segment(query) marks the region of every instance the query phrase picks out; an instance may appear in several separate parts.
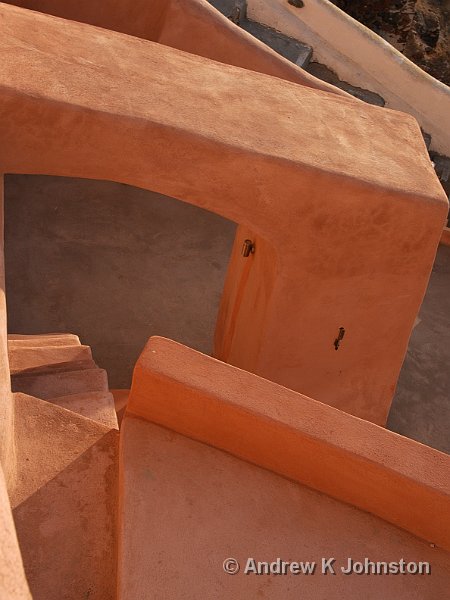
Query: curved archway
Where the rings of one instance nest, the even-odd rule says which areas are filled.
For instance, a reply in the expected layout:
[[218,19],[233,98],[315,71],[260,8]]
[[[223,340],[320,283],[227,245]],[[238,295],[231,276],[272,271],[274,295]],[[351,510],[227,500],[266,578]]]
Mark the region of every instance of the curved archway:
[[[364,418],[384,425],[412,326],[426,286],[449,205],[429,162],[418,125],[410,116],[388,111],[256,73],[209,61],[165,46],[2,5],[3,31],[0,46],[10,58],[0,70],[0,131],[5,151],[0,158],[0,172],[45,174],[117,181],[150,190],[205,208],[239,224],[221,308],[216,344],[217,357]],[[258,242],[256,253],[249,258],[256,285],[235,285],[242,264],[237,259],[249,230]],[[335,348],[341,330],[345,330],[345,341]]]
[[9,333],[32,334],[51,332],[74,332],[91,348],[98,364],[107,370],[110,388],[130,388],[133,368],[149,337],[161,334],[208,354],[212,354],[214,329],[226,271],[236,228],[235,224],[212,213],[158,194],[111,182],[55,177],[25,176],[6,176],[5,181],[5,266]]

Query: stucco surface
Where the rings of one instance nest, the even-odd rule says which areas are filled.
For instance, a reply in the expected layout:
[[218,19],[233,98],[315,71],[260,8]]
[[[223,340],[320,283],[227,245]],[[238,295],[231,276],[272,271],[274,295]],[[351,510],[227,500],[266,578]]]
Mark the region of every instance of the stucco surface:
[[[342,178],[360,179],[362,183],[408,194],[417,194],[439,203],[443,195],[426,153],[414,119],[404,114],[383,110],[344,98],[226,65],[222,65],[157,44],[76,23],[63,27],[65,21],[49,16],[2,5],[2,48],[8,58],[2,64],[2,109],[11,108],[10,118],[2,123],[2,130],[11,144],[2,154],[0,164],[5,171],[20,172],[43,170],[84,170],[84,176],[92,178],[92,171],[116,173],[116,179],[136,178],[135,184],[144,187],[152,180],[156,183],[170,165],[161,164],[167,150],[180,151],[187,138],[194,142],[190,157],[202,159],[197,166],[198,187],[213,183],[207,175],[201,146],[208,140],[220,146],[227,145],[232,156],[238,150],[314,169],[318,179],[327,172]],[[88,164],[86,143],[91,143],[90,153],[95,153],[109,143],[124,138],[123,127],[127,121],[132,129],[128,129],[128,146],[122,147],[121,159],[116,164],[117,142],[110,145],[111,156],[98,157],[98,164]],[[242,199],[249,190],[244,188],[232,205],[224,207],[226,197],[210,198],[207,207],[218,212],[249,212]],[[154,143],[159,143],[161,152],[152,162],[155,169],[145,174],[141,169]],[[27,105],[29,109],[26,120],[36,126],[28,131],[20,127],[20,122],[12,119],[16,111]],[[185,170],[190,165],[181,165],[176,180],[163,182],[180,190],[186,187]],[[261,198],[255,198],[251,224],[261,228]],[[142,145],[140,159],[135,155],[137,138],[143,135],[144,123],[148,142]],[[69,157],[74,158],[74,146],[82,132],[86,140],[77,147],[77,159],[69,165]],[[271,121],[264,118],[270,100],[277,117]],[[69,123],[72,119],[72,136],[64,138],[59,135]],[[109,113],[116,122],[115,139],[106,119]],[[245,106],[244,114],[240,114],[239,127],[231,116]],[[288,197],[282,201],[286,209],[296,203]],[[275,207],[270,203],[265,210],[275,216]],[[53,130],[46,129],[51,111]],[[28,149],[19,155],[18,143]],[[86,137],[90,120],[95,127]],[[210,155],[208,162],[213,169],[215,157]],[[41,144],[28,145],[31,140],[37,142],[41,133]],[[161,134],[149,140],[150,131]],[[333,149],[325,147],[328,140],[334,143]],[[222,102],[223,111],[217,111],[217,102]],[[128,175],[122,171],[127,163],[130,169]],[[181,194],[186,201],[195,201],[192,197]],[[279,217],[272,225],[275,231],[280,221]],[[39,70],[40,78],[30,77]],[[36,121],[36,111],[40,113],[40,122]],[[414,164],[416,173],[410,176]],[[222,172],[224,183],[228,177]]]
[[74,412],[112,428],[118,429],[118,424],[113,395],[108,392],[91,392],[87,393],[72,394],[51,399],[51,403]]
[[90,362],[92,358],[90,347],[83,345],[77,346],[51,346],[36,348],[31,347],[25,348],[11,348],[9,344],[8,353],[11,374],[30,370],[41,369],[51,366],[56,369],[62,364],[74,361],[79,361]]
[[[120,508],[119,600],[146,600],[150,598],[169,600],[211,598],[247,600],[261,598],[279,599],[362,598],[373,600],[445,600],[450,582],[450,555],[377,518],[208,446],[142,420],[125,416],[121,439],[120,478],[122,504]],[[336,567],[347,563],[347,558],[396,561],[403,557],[407,560],[431,561],[431,576],[419,576],[333,575],[292,576],[243,575],[242,571],[248,557],[270,562],[278,557],[292,561],[320,561],[322,557],[336,557]],[[241,563],[241,572],[235,576],[223,573],[223,560],[235,557]]]
[[[216,331],[215,352],[219,357],[375,422],[384,423],[411,328],[423,295],[448,206],[429,162],[417,123],[408,116],[371,107],[342,96],[305,86],[185,53],[158,43],[0,3],[0,138],[0,172],[23,173],[103,179],[150,189],[209,210],[239,223]],[[378,589],[364,579],[337,583],[342,598],[352,591],[418,598],[429,592],[433,600],[448,588],[448,552],[450,542],[448,457],[299,394],[166,340],[152,340],[139,361],[124,421],[118,499],[117,430],[45,401],[9,391],[5,306],[0,304],[2,413],[0,448],[26,576],[35,600],[113,599],[116,594],[117,506],[119,500],[119,595],[135,600],[159,592],[162,597],[205,596],[207,586],[219,595],[231,581],[230,597],[259,595],[284,598],[292,593],[286,578],[275,591],[270,581],[226,579],[220,564],[211,579],[197,577],[202,555],[211,567],[214,552],[238,541],[242,552],[251,543],[279,540],[280,552],[294,553],[299,535],[291,523],[301,524],[303,550],[319,549],[317,525],[337,554],[382,549],[394,560],[406,547],[412,560],[430,560],[434,566],[429,580],[380,580]],[[13,386],[45,397],[82,393],[89,379],[89,390],[107,391],[105,371],[82,368],[74,371],[41,375],[39,386],[31,374],[13,375]],[[182,30],[166,28],[166,22],[176,25],[182,4],[156,3],[148,36],[170,44],[183,39]],[[320,516],[316,513],[320,495],[279,477],[275,472],[368,510],[432,542],[428,544],[330,498]],[[156,421],[256,464],[247,463],[134,417]],[[11,551],[16,552],[8,508],[0,494],[0,505]],[[256,250],[244,264],[239,254],[244,235],[254,241]],[[259,46],[255,54],[267,66],[272,60],[277,76],[285,67]],[[271,522],[275,533],[268,536],[267,515],[280,507],[284,520]],[[18,560],[11,582],[27,597]],[[207,4],[191,4],[197,17],[206,27]],[[218,497],[237,527],[238,537],[218,510]],[[120,28],[120,11],[113,10],[103,25]],[[183,559],[173,578],[166,553]],[[232,27],[221,18],[216,21],[228,44]],[[221,58],[239,63],[237,45],[231,56],[224,45]],[[339,350],[334,337],[345,328],[347,339]],[[198,54],[206,54],[208,43],[196,42]],[[188,575],[187,553],[196,560]],[[320,584],[337,589],[331,577]],[[88,22],[94,14],[83,7]],[[266,120],[269,107],[276,118]],[[153,495],[151,518],[146,514]],[[318,593],[311,582],[310,597]]]
[[13,350],[29,348],[38,348],[50,346],[80,346],[80,340],[78,336],[74,334],[66,333],[23,334],[15,333],[10,333],[7,337],[7,342],[8,348]]
[[0,538],[0,597],[4,600],[31,600],[31,596],[29,590],[26,580],[16,532],[10,506],[3,470],[0,465],[0,529],[1,533]]
[[110,388],[130,388],[133,366],[151,335],[163,335],[209,354],[212,352],[214,329],[227,266],[236,228],[235,224],[213,213],[156,193],[106,181],[16,175],[5,178],[5,252],[9,331],[29,334],[50,331],[73,331],[78,333],[83,343],[90,346],[97,364],[107,370]]
[[219,448],[369,511],[430,541],[450,549],[450,456],[323,404],[163,338],[151,338],[136,365],[126,413],[143,418]]
[[[144,187],[196,204],[242,224],[261,237],[252,264],[268,264],[263,305],[254,312],[256,286],[239,281],[241,303],[222,317],[215,351],[219,357],[350,412],[384,424],[407,342],[424,292],[447,210],[447,201],[430,164],[418,126],[411,117],[252,72],[208,61],[164,46],[76,23],[64,28],[62,20],[4,5],[1,10],[4,35],[1,42],[9,58],[2,66],[5,89],[1,107],[10,117],[0,122],[7,152],[0,160],[1,169],[12,172],[57,174],[111,179]],[[334,342],[341,326],[348,332],[340,353],[335,351]],[[230,270],[224,296],[225,309],[237,274]],[[238,230],[235,253],[241,252],[242,239]],[[22,126],[24,113],[33,127]],[[265,119],[269,107],[276,119]],[[39,70],[39,79],[28,75]]]
[[[217,310],[235,230],[234,224],[208,211],[150,192],[110,182],[20,175],[6,177],[5,196],[5,251],[9,326],[11,331],[78,331],[83,341],[91,346],[97,363],[107,370],[110,386],[130,387],[133,367],[148,338],[154,335],[161,335],[211,355]],[[443,451],[450,452],[450,413],[446,391],[450,385],[447,354],[450,346],[444,331],[450,331],[450,298],[448,293],[449,249],[440,244],[428,288],[408,345],[409,350],[402,368],[387,426],[402,434]],[[14,342],[19,346],[39,344],[37,337]],[[67,343],[69,339],[52,337],[51,344]],[[249,264],[235,256],[236,262],[249,270]],[[39,343],[49,344],[45,336]],[[9,348],[13,344],[8,335]]]
[[23,394],[15,394],[15,437],[18,459],[18,476],[10,496],[16,528],[27,578],[34,600],[109,600],[114,598],[115,588],[117,477],[117,459],[118,431],[59,407]]
[[84,393],[92,391],[104,392],[108,392],[108,381],[106,372],[102,369],[92,368],[78,370],[50,373],[37,374],[29,373],[14,375],[12,379],[12,388],[14,392],[22,392],[46,400],[51,400],[51,398],[72,394]]
[[[10,379],[8,358],[7,343],[6,305],[5,282],[4,259],[3,250],[0,254],[0,462],[5,478],[7,489],[14,479],[16,464],[14,446],[14,406],[10,392]],[[1,248],[3,248],[4,237],[3,206],[3,175],[0,175],[0,238]]]
[[287,35],[311,45],[316,59],[331,68],[345,81],[380,94],[386,101],[388,107],[406,112],[415,116],[425,131],[432,135],[431,147],[437,151],[450,155],[450,131],[442,124],[447,121],[450,108],[450,88],[425,72],[403,55],[386,41],[352,18],[327,0],[308,0],[303,8],[299,9],[282,0],[249,0],[247,13],[250,19],[266,24]]
[[82,22],[153,41],[228,64],[279,77],[303,85],[351,98],[348,94],[318,79],[299,68],[235,25],[216,10],[205,0],[154,0],[150,2],[144,1],[112,0],[105,11],[103,0],[92,0],[88,3],[75,0],[67,0],[63,2],[56,0],[18,0],[7,3]]

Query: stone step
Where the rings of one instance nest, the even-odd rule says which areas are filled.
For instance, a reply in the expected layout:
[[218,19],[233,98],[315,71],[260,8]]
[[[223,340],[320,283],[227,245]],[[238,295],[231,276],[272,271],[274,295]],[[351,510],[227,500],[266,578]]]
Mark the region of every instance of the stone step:
[[312,59],[313,51],[311,47],[306,45],[307,44],[302,44],[298,41],[299,47],[299,53],[295,64],[301,68],[306,69]]
[[11,372],[11,376],[16,377],[21,375],[28,376],[34,375],[35,376],[47,374],[68,372],[73,371],[78,371],[99,368],[93,359],[86,359],[88,360],[72,361],[40,366],[32,368],[21,370],[15,373]]
[[307,45],[272,28],[247,18],[247,4],[245,0],[210,0],[210,3],[218,10],[233,22],[271,48],[280,55],[302,68],[307,66],[312,56],[312,48]]
[[312,56],[312,49],[311,47],[285,35],[269,27],[245,18],[240,21],[240,27],[255,37],[284,57],[302,68],[306,68],[308,65]]
[[[50,403],[21,394],[14,394],[15,418],[17,478],[10,495],[18,538],[32,597],[36,600],[88,599],[95,600],[116,598],[115,590],[117,474],[118,431]],[[16,592],[4,597],[0,591],[1,600],[23,600]]]
[[[314,48],[300,41],[290,37],[272,28],[247,18],[247,4],[245,0],[209,0],[212,5],[236,24],[270,47],[284,57],[310,73],[319,79],[335,86],[368,103],[378,106],[385,106],[385,100],[375,92],[354,86],[347,82],[341,80],[336,73],[323,64],[316,62],[311,62]],[[300,6],[296,1],[292,0],[293,6]]]
[[59,373],[18,374],[11,377],[12,392],[21,392],[40,399],[49,400],[63,396],[92,392],[108,392],[108,383],[106,371],[98,368],[89,368],[80,370],[66,371]]
[[240,19],[246,18],[247,4],[245,0],[208,0],[210,4],[225,16],[234,22],[238,24]]
[[79,338],[77,335],[69,333],[49,333],[47,334],[37,334],[33,335],[15,334],[8,334],[7,338],[8,344],[8,348],[25,347],[61,346],[77,345],[81,345]]
[[51,403],[103,424],[111,428],[118,429],[118,422],[115,407],[114,397],[112,393],[108,392],[97,391],[95,392],[81,393],[66,395],[50,399]]
[[383,107],[385,106],[385,100],[378,94],[369,90],[352,85],[349,83],[341,80],[336,73],[325,65],[317,62],[310,62],[306,68],[307,72],[321,80],[331,84],[347,92],[357,98],[372,105]]
[[[60,367],[68,363],[84,361],[90,361],[96,366],[93,362],[91,350],[89,346],[76,344],[65,346],[33,346],[11,345],[8,342],[8,356],[11,375],[40,368],[49,371],[53,369],[62,370]],[[65,370],[75,370],[73,368]]]

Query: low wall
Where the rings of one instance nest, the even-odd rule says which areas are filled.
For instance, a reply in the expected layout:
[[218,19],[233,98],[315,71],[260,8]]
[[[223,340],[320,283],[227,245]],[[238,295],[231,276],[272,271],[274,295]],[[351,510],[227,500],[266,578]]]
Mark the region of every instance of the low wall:
[[[218,319],[215,353],[218,358],[380,425],[385,423],[411,330],[425,292],[449,205],[430,163],[418,125],[411,116],[199,57],[156,43],[3,4],[0,48],[10,59],[0,65],[0,132],[5,150],[0,159],[0,172],[67,176],[110,180],[148,189],[197,205],[239,223]],[[240,251],[245,238],[255,241],[257,251],[245,258]]]
[[450,550],[450,456],[284,388],[163,338],[151,338],[137,363],[125,416],[132,415],[152,422],[225,451],[367,511],[445,549]]
[[406,112],[414,116],[424,131],[432,135],[431,149],[446,155],[450,155],[450,128],[442,126],[447,122],[450,111],[450,88],[423,71],[383,39],[326,0],[305,0],[305,6],[300,9],[290,5],[286,0],[248,0],[247,16],[251,19],[269,26],[287,35],[312,46],[314,59],[325,64],[337,73],[340,78],[354,85],[368,89],[381,95],[386,101],[387,107]]
[[10,0],[10,4],[105,28],[149,40],[225,63],[278,77],[303,85],[351,98],[349,94],[311,75],[280,55],[250,34],[238,27],[216,10],[205,0],[160,0],[149,2],[145,0],[135,0],[131,3],[127,0],[114,0],[108,4],[108,10],[104,10],[104,0],[90,0],[89,4],[75,0]]

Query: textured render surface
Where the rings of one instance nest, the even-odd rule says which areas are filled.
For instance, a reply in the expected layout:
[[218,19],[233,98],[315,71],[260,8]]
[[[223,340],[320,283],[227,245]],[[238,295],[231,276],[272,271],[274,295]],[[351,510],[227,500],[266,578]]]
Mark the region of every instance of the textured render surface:
[[87,393],[72,394],[51,399],[51,403],[71,411],[98,422],[110,428],[114,428],[118,429],[118,424],[113,395],[108,392],[91,392]]
[[50,346],[77,346],[81,345],[78,335],[67,333],[49,333],[32,335],[34,334],[20,334],[12,333],[7,336],[8,349],[28,348],[31,347],[33,348]]
[[[150,597],[167,600],[210,598],[241,600],[268,598],[275,600],[298,599],[316,600],[320,598],[384,600],[447,600],[450,583],[450,554],[363,512],[215,449],[139,419],[125,416],[121,438],[120,479],[122,504],[120,509],[119,600],[146,600]],[[431,575],[414,576],[344,575],[338,570],[335,576],[320,574],[321,557],[335,557],[338,569],[351,557],[356,560],[393,561],[430,561]],[[242,572],[248,557],[254,557],[256,561],[274,561],[278,557],[292,561],[316,561],[320,564],[315,575],[246,575]],[[223,560],[235,557],[242,565],[238,575],[228,575],[223,572]]]
[[[254,283],[237,282],[237,301],[231,311],[228,297],[236,285],[236,271],[229,273],[216,349],[221,358],[365,418],[384,424],[413,323],[421,302],[448,207],[448,203],[432,169],[418,126],[411,117],[245,70],[215,63],[159,45],[77,23],[63,28],[59,19],[2,5],[2,47],[10,58],[2,66],[0,79],[6,87],[0,101],[9,118],[1,120],[0,132],[9,151],[0,161],[3,171],[54,174],[116,180],[147,188],[205,207],[245,226],[261,237],[257,251],[250,259],[257,270],[266,263],[265,298],[261,303]],[[346,339],[338,353],[333,345],[341,326],[346,330]],[[239,232],[234,254],[239,253],[242,242]],[[266,119],[268,109],[277,119]],[[39,70],[39,79],[30,75]]]
[[[347,259],[355,254],[375,276],[375,293],[364,300],[377,301],[382,285],[393,317],[401,299],[406,317],[394,334],[401,340],[387,358],[397,366],[426,281],[446,206],[426,159],[416,126],[410,119],[390,113],[376,115],[347,100],[251,73],[217,65],[146,42],[0,6],[0,48],[7,58],[0,68],[0,134],[7,152],[0,153],[0,170],[111,179],[155,189],[209,209],[241,223],[235,248],[241,244],[240,234],[255,231],[257,256],[242,267],[234,251],[216,344],[228,356],[270,376],[273,365],[278,379],[297,382],[308,373],[307,356],[313,362],[322,356],[317,326],[330,302],[328,289],[349,275]],[[115,598],[117,432],[54,405],[20,394],[15,395],[16,468],[9,473],[9,489],[26,573],[34,598],[45,600]],[[197,454],[192,460],[184,443],[205,449],[202,445],[168,433],[175,456],[166,451],[161,471],[147,472],[150,443],[156,444],[150,459],[165,445],[156,427],[127,416],[122,449],[124,463],[131,458],[134,467],[122,473],[121,511],[129,507],[125,519],[119,555],[134,567],[118,583],[130,599],[149,596],[148,576],[154,559],[155,521],[160,535],[163,515],[177,531],[164,527],[164,544],[187,541],[180,555],[192,554],[192,539],[201,540],[196,557],[211,554],[210,545],[221,528],[201,529],[192,517],[212,513],[229,535],[231,527],[220,515],[210,491],[218,496],[228,476],[238,523],[246,499],[261,501],[261,488],[271,497],[260,513],[245,505],[245,512],[257,517],[252,539],[266,540],[268,507],[278,506],[279,477],[212,449],[212,460],[202,465]],[[355,424],[364,423],[314,402],[335,417],[326,423],[352,442],[315,454],[324,442],[308,428],[309,455],[325,463],[330,454],[335,467],[352,461],[363,436],[365,456],[346,480],[328,476],[326,490],[371,510],[437,543],[448,547],[446,456],[416,445],[405,460],[401,451],[394,456],[389,443],[370,445],[358,429],[339,427],[342,417]],[[304,384],[311,389],[327,376],[327,387],[315,388],[324,400],[343,390],[338,405],[382,421],[391,395],[377,389],[364,408],[359,401],[374,382],[353,358],[368,362],[374,357],[361,353],[365,336],[357,333],[374,320],[370,311],[351,328],[356,340],[347,367],[353,373],[335,381],[341,365],[327,365]],[[273,394],[265,400],[270,412],[267,427],[244,427],[239,438],[227,431],[230,402],[224,404],[223,422],[214,417],[206,434],[237,444],[230,450],[258,462],[255,450],[264,457],[263,465],[322,489],[323,475],[314,467],[299,476],[293,459],[282,472],[279,463],[296,436],[284,436],[275,461],[266,443],[252,447],[244,435],[277,437],[276,419],[286,417],[281,429],[293,429],[294,403],[288,416],[281,405],[272,407]],[[391,527],[377,546],[397,554],[406,547],[415,560],[434,559],[433,575],[406,591],[409,598],[428,589],[435,600],[448,586],[448,554]],[[333,190],[335,204],[358,220],[361,211],[367,245],[355,248],[339,226],[328,247],[340,250],[335,266],[320,241],[317,249],[324,264],[316,271],[325,282],[319,292],[313,275],[318,265],[296,236],[312,241],[321,227],[321,217],[335,218],[328,195]],[[309,325],[292,329],[292,309],[306,289],[321,306],[313,315],[304,312]],[[372,286],[353,262],[340,306]],[[11,467],[11,402],[2,404],[1,458]],[[294,547],[292,521],[298,522],[299,511],[310,524],[317,497],[300,511],[293,487],[282,499],[294,501],[286,552]],[[350,528],[363,550],[381,528],[371,521]],[[156,582],[164,597],[179,597],[179,579],[163,570]],[[282,343],[295,351],[301,331],[306,353],[272,365]],[[234,467],[221,469],[220,456],[245,468],[246,493],[236,483]],[[344,551],[342,534],[359,511],[330,521],[340,524],[335,552]],[[63,378],[80,381],[93,374],[86,370],[54,375],[47,396]],[[380,582],[383,598],[393,590],[397,599],[409,584],[384,581]],[[145,520],[150,492],[156,492],[162,507]],[[236,129],[232,111],[253,102],[251,109]],[[397,372],[375,365],[390,391]],[[278,120],[269,126],[260,122],[270,103]],[[194,487],[177,496],[174,481],[183,483],[181,472]],[[384,152],[393,128],[402,147],[401,157],[392,145]],[[137,390],[131,409],[149,417]],[[366,423],[362,427],[367,436],[392,435]],[[313,106],[321,107],[314,123],[297,118],[310,113]],[[374,206],[380,229],[390,229],[385,238],[372,228]],[[328,541],[332,540],[328,510],[322,520]],[[6,353],[4,357],[4,398],[9,398]],[[136,553],[135,541],[149,545],[150,554]],[[214,589],[223,588],[222,556]],[[217,100],[227,98],[225,117],[216,110]],[[302,258],[305,278],[293,285]],[[356,399],[344,398],[355,386],[355,373],[359,386]],[[346,116],[352,121],[351,136],[340,124]],[[279,88],[256,95],[261,83]],[[161,494],[153,482],[154,472],[168,495]],[[355,487],[355,473],[366,484],[362,490]],[[194,174],[188,170],[186,158],[200,169]],[[281,319],[283,326],[278,341],[273,334]],[[256,416],[248,410],[237,426]],[[188,427],[203,426],[206,413]],[[394,251],[400,247],[409,252],[405,267],[405,256]],[[266,479],[253,484],[252,471]],[[410,305],[398,294],[406,287]],[[412,234],[418,246],[404,246]],[[409,234],[393,235],[402,224]],[[303,231],[291,226],[306,219]],[[360,593],[367,587],[365,579],[359,579]],[[270,596],[286,597],[286,588]],[[173,156],[181,167],[173,173]],[[374,262],[369,258],[384,243]],[[167,495],[176,504],[168,511]],[[412,182],[410,172],[414,164],[417,176]],[[166,567],[159,548],[156,559]],[[253,343],[247,332],[259,332]],[[286,243],[287,261],[279,246]],[[332,119],[339,126],[322,127]],[[208,583],[190,574],[190,581]],[[250,327],[241,325],[255,315]],[[177,524],[188,517],[184,530]],[[181,416],[175,411],[171,425]],[[276,535],[283,531],[275,521]],[[332,140],[334,155],[327,149]],[[438,528],[435,519],[443,512]]]
[[212,350],[214,329],[228,261],[236,228],[235,224],[208,211],[155,193],[110,182],[51,177],[17,176],[5,177],[5,251],[9,330],[15,332],[76,331],[85,344],[89,345],[98,364],[107,370],[110,387],[130,387],[133,367],[148,338],[154,335],[163,335],[209,354]]
[[117,481],[117,458],[118,432],[49,403],[21,394],[15,394],[15,430],[18,466],[18,477],[11,495],[14,518],[26,574],[34,600],[112,600],[115,596],[115,568]]
[[[3,250],[0,254],[0,462],[8,489],[10,484],[15,476],[14,430],[14,406],[10,392],[10,380],[7,345],[6,301],[5,286],[4,255]],[[0,247],[3,248],[3,238],[4,234],[3,217],[3,177],[1,174],[0,179]]]
[[310,87],[349,97],[346,93],[312,76],[296,66],[238,27],[213,8],[204,0],[133,0],[115,0],[108,2],[108,10],[105,10],[103,0],[91,0],[87,3],[76,0],[18,0],[7,3],[82,22],[157,42],[194,54],[236,66],[267,74]]
[[450,453],[450,267],[450,246],[440,245],[427,292],[412,334],[387,423],[389,428],[446,452]]
[[49,368],[55,368],[64,363],[75,361],[92,361],[92,354],[90,348],[84,345],[58,346],[14,348],[9,345],[8,350],[8,355],[11,374],[36,369]]
[[24,570],[10,505],[2,468],[0,467],[0,529],[1,533],[0,538],[0,597],[3,600],[31,600],[28,585],[25,578]]
[[247,15],[252,19],[268,25],[289,36],[304,42],[313,47],[315,59],[331,68],[345,81],[380,94],[387,102],[387,107],[407,112],[415,116],[424,130],[432,135],[432,148],[447,155],[450,153],[450,130],[442,124],[447,122],[450,109],[450,88],[426,73],[380,37],[350,17],[327,0],[308,0],[300,11],[284,0],[248,0]]
[[[85,170],[85,177],[92,177],[94,172],[116,174],[116,179],[133,179],[143,187],[151,181],[178,191],[191,192],[184,200],[195,203],[194,194],[202,197],[205,187],[212,188],[216,156],[210,156],[206,164],[204,154],[209,147],[219,154],[223,153],[223,144],[229,145],[230,161],[239,149],[243,155],[240,167],[245,172],[245,152],[258,153],[262,160],[273,159],[283,160],[301,171],[307,167],[317,176],[361,179],[360,185],[379,186],[387,192],[424,196],[439,206],[442,196],[414,120],[406,115],[374,108],[347,98],[332,95],[226,65],[222,65],[157,44],[76,23],[63,27],[64,21],[45,15],[1,5],[3,35],[1,48],[9,57],[2,65],[2,108],[16,111],[26,105],[30,110],[26,121],[33,123],[39,110],[42,120],[33,131],[26,130],[13,120],[2,122],[2,130],[12,143],[1,157],[1,166],[6,170],[25,172],[28,167],[69,171]],[[111,156],[98,157],[98,164],[89,164],[86,144],[90,141],[92,156],[105,147],[104,143],[123,140],[125,123],[133,128],[137,137],[157,130],[158,138],[142,146],[140,160],[135,156],[137,139],[128,140],[128,155],[114,144],[110,147]],[[191,172],[191,163],[179,166],[176,181],[170,180],[167,172],[174,164],[162,164],[169,146],[173,153],[182,149],[186,138],[193,142],[191,157],[199,160],[196,186],[186,179],[186,168]],[[242,190],[232,206],[224,206],[229,191],[222,197],[203,199],[205,207],[220,212],[248,213],[244,197],[257,186],[254,172],[251,190]],[[263,195],[262,191],[245,220],[259,229],[265,229],[261,206]],[[155,171],[142,172],[144,162],[154,143],[159,143],[162,155],[152,162]],[[81,133],[87,134],[90,118],[95,128],[83,144],[77,146],[78,157],[74,164],[67,164],[69,157],[75,159],[74,147]],[[267,114],[269,99],[280,112],[276,120],[262,119]],[[73,138],[63,140],[59,135],[70,118]],[[38,141],[42,142],[19,153],[19,142]],[[247,109],[239,118],[239,128],[231,117],[240,106]],[[291,208],[299,203],[287,196],[282,203]],[[223,184],[229,179],[225,164],[221,164]],[[51,131],[46,130],[50,112],[55,125]],[[118,125],[114,136],[107,115]],[[396,129],[396,137],[386,135],[388,127]],[[276,230],[283,218],[283,212],[272,226]],[[36,68],[40,70],[41,78],[30,77]],[[133,163],[135,167],[126,175],[122,170]],[[327,140],[336,143],[333,149],[324,147]],[[399,151],[398,141],[410,142]],[[90,77],[101,69],[100,80]],[[217,112],[217,103],[224,102],[222,111]],[[266,210],[269,215],[275,208],[269,205]],[[416,169],[415,177],[410,177],[413,165]],[[248,184],[243,175],[239,185]],[[120,149],[122,158],[114,163]],[[307,176],[296,175],[306,183]],[[98,95],[106,89],[109,95]],[[111,51],[105,55],[104,45]],[[142,85],[135,87],[139,77]],[[81,114],[73,115],[76,107]]]
[[[93,347],[98,363],[107,370],[110,385],[130,386],[133,366],[150,335],[162,335],[205,353],[211,354],[213,330],[235,228],[233,223],[196,207],[145,191],[114,183],[60,178],[15,175],[6,177],[5,198],[5,250],[9,328],[15,331],[77,330],[83,339]],[[445,332],[450,332],[448,278],[450,259],[447,247],[440,246],[424,302],[419,313],[420,327],[416,325],[409,343],[409,352],[403,365],[387,427],[441,450],[450,452],[447,368],[449,343]],[[8,335],[8,347],[47,345],[50,337],[25,336],[21,341]],[[67,344],[72,337],[51,337],[51,344]],[[127,251],[128,246],[138,248],[138,252]]]
[[108,381],[106,371],[96,368],[88,368],[88,369],[69,371],[59,373],[31,374],[24,374],[14,375],[12,379],[12,388],[14,392],[22,392],[45,400],[70,394],[86,393],[91,391],[108,392]]
[[151,338],[135,368],[126,414],[140,417],[221,449],[366,510],[450,550],[450,457],[444,454],[338,410],[163,338]]

